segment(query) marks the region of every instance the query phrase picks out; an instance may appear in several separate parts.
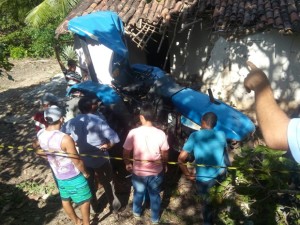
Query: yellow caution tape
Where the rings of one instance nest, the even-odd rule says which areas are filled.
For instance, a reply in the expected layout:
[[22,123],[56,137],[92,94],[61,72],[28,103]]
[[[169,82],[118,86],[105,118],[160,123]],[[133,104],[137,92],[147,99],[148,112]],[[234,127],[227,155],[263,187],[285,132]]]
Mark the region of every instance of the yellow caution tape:
[[[14,149],[21,150],[34,151],[38,154],[44,154],[48,155],[50,154],[62,156],[66,157],[74,155],[84,157],[100,158],[111,159],[122,161],[125,159],[122,157],[103,156],[88,154],[80,154],[64,153],[52,150],[45,150],[39,149],[35,150],[35,149],[22,146],[14,147],[16,146],[5,146],[2,144],[0,144],[0,149]],[[257,171],[265,171],[261,169],[249,168],[245,168],[229,166],[205,165],[207,164],[186,163],[182,163],[171,161],[166,161],[168,162],[163,162],[172,165],[180,165],[178,164],[197,167],[207,167],[222,168],[226,168],[229,170],[244,170],[252,172]],[[267,171],[269,172],[291,173],[290,172],[296,173],[300,173],[300,171],[292,170],[274,170],[272,171]],[[159,163],[160,165],[161,161],[160,160],[156,161],[145,160],[131,159],[126,159],[133,162],[135,161],[140,162],[148,162]]]

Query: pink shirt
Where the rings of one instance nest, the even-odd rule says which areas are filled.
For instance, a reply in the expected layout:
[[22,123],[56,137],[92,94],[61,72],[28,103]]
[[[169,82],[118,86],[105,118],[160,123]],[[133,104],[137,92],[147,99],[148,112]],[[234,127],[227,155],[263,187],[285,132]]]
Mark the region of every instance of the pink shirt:
[[168,151],[169,147],[166,134],[163,131],[152,126],[151,127],[147,126],[141,126],[131,130],[128,135],[123,146],[126,151],[133,151],[133,159],[138,161],[133,161],[133,173],[139,176],[147,176],[156,175],[162,171],[163,167],[161,161],[161,151]]

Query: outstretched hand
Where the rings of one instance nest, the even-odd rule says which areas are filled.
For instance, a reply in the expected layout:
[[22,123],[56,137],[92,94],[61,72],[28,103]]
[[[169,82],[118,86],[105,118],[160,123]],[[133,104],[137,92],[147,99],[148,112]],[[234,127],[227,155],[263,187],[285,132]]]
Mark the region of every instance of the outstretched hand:
[[255,93],[255,107],[256,115],[259,127],[262,132],[264,139],[266,143],[270,148],[288,150],[288,140],[287,135],[288,125],[290,120],[283,110],[279,107],[274,98],[273,91],[271,87],[270,83],[265,73],[253,63],[247,60],[247,65],[250,71],[244,81],[244,86],[249,93],[252,89]]
[[265,73],[253,63],[250,61],[246,61],[247,65],[250,71],[244,81],[244,86],[247,92],[256,91],[254,92],[261,90],[266,87],[271,85],[270,84],[269,81]]

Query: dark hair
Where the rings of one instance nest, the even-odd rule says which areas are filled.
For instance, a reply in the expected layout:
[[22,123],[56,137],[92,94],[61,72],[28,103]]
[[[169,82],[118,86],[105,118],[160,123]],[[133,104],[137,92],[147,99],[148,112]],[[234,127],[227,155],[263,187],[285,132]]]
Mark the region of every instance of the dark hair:
[[144,104],[141,107],[140,111],[140,115],[144,116],[145,120],[153,122],[155,118],[154,110],[153,109],[153,105],[152,105],[148,103]]
[[51,125],[55,125],[59,123],[60,123],[60,119],[54,122],[53,123],[53,119],[50,117],[46,117],[45,119],[47,123],[47,124]]
[[217,117],[215,113],[211,112],[209,112],[205,113],[202,117],[202,121],[205,121],[206,123],[209,127],[214,128],[216,126],[217,122]]
[[81,113],[87,113],[91,112],[93,103],[93,99],[89,97],[85,96],[83,97],[81,97],[78,103],[78,109],[79,109]]
[[69,59],[67,63],[67,64],[69,67],[73,66],[77,66],[77,64],[75,60],[71,59]]

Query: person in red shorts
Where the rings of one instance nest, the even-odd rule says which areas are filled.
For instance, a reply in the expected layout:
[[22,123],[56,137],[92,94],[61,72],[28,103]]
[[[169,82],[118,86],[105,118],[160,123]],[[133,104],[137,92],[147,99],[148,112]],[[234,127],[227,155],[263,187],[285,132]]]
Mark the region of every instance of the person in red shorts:
[[48,125],[44,117],[44,111],[49,107],[52,105],[57,105],[58,103],[58,98],[54,95],[51,93],[45,93],[41,99],[40,102],[41,102],[42,110],[36,112],[32,118],[35,124],[35,128],[36,132],[47,127]]

